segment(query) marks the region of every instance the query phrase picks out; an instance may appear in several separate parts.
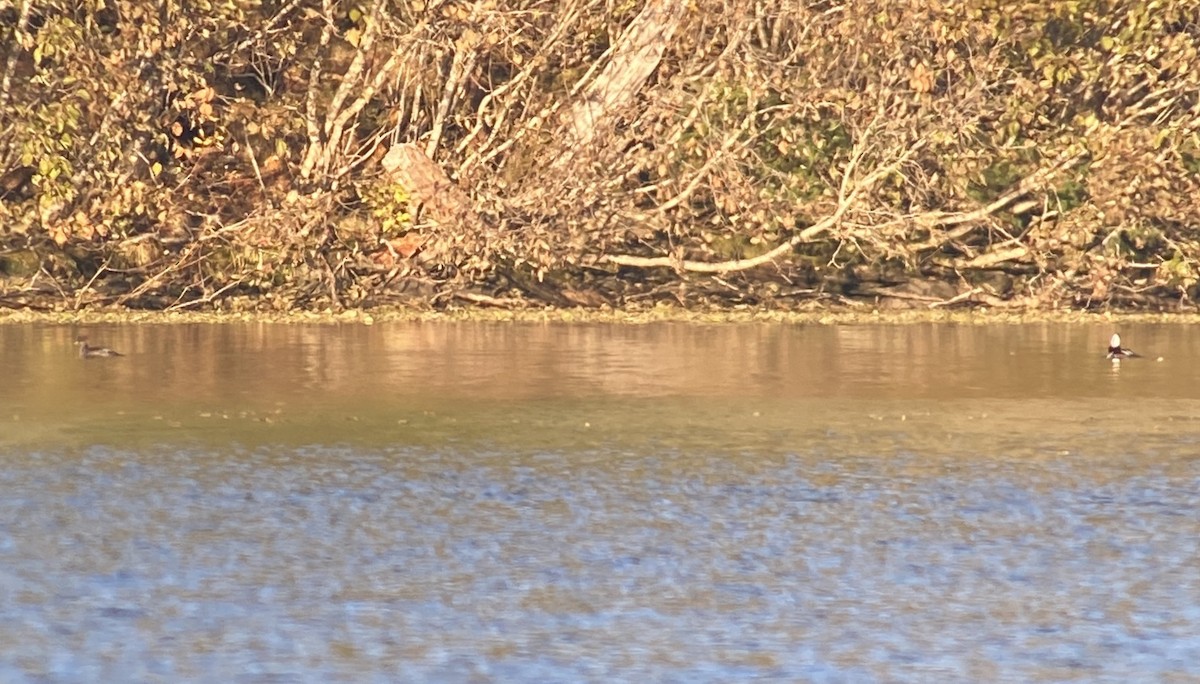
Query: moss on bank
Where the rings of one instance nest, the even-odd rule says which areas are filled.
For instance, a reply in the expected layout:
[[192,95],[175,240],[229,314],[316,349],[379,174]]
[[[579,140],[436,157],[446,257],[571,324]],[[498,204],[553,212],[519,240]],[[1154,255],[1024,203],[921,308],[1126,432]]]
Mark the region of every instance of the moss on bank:
[[641,310],[593,310],[549,308],[541,309],[507,310],[476,308],[440,311],[409,309],[392,309],[376,311],[261,313],[90,311],[49,313],[24,310],[0,312],[0,324],[94,325],[99,324],[219,324],[242,323],[352,325],[400,322],[488,322],[639,325],[653,323],[722,324],[772,323],[814,325],[895,325],[928,324],[984,325],[1042,323],[1085,324],[1106,322],[1116,324],[1145,323],[1200,324],[1200,314],[1133,313],[1070,311],[1037,311],[1021,313],[982,310],[962,311],[868,311],[785,312],[752,310],[718,310],[698,311],[669,306],[657,306]]

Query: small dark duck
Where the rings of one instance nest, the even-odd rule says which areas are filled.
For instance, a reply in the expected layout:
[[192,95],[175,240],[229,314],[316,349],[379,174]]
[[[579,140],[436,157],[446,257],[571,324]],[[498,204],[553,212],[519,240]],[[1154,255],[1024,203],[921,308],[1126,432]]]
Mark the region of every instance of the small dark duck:
[[75,342],[79,349],[79,354],[80,358],[88,358],[119,357],[124,355],[112,349],[104,347],[98,347],[90,345],[86,336],[78,336]]
[[1110,339],[1107,355],[1108,359],[1118,362],[1122,359],[1139,357],[1140,355],[1129,349],[1122,346],[1119,334],[1114,333]]

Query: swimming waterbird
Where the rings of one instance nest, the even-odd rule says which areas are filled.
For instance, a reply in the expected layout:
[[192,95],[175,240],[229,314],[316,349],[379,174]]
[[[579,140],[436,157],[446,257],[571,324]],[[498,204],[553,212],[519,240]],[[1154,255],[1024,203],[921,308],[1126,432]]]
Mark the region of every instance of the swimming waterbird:
[[79,349],[79,354],[80,358],[115,357],[123,356],[123,354],[107,347],[99,347],[90,345],[86,336],[80,336],[76,338],[75,343]]
[[1114,361],[1119,361],[1122,359],[1139,357],[1140,355],[1129,349],[1122,346],[1119,334],[1115,333],[1111,336],[1107,354],[1107,358]]

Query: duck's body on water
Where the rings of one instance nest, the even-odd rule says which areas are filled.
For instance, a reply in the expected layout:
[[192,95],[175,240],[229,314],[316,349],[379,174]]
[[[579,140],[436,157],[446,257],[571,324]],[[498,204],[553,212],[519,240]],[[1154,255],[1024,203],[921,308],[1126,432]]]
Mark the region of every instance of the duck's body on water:
[[123,354],[112,349],[105,347],[91,346],[86,336],[78,336],[75,342],[79,349],[79,354],[80,358],[117,357],[123,356]]

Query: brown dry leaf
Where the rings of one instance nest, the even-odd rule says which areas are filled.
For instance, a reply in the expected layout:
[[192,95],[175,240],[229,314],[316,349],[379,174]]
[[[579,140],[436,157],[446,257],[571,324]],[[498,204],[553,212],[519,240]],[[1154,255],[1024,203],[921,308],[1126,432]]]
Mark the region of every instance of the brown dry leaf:
[[72,217],[75,227],[74,233],[80,238],[86,240],[90,240],[95,236],[96,232],[87,215],[81,211],[75,213]]
[[384,267],[393,268],[397,261],[396,256],[391,250],[385,249],[377,251],[370,255],[371,261],[374,263]]
[[931,92],[933,88],[933,72],[923,63],[918,62],[913,68],[909,82],[910,86],[915,92],[923,94]]
[[417,233],[409,233],[403,236],[384,241],[384,248],[376,251],[370,255],[371,260],[377,264],[388,267],[394,267],[399,260],[411,258],[420,251],[425,241],[424,237]]
[[277,156],[271,154],[262,164],[262,174],[265,176],[272,175],[281,172],[284,168],[284,162]]
[[420,250],[425,241],[423,237],[417,233],[409,233],[401,237],[388,241],[389,248],[403,258],[410,258]]
[[466,29],[456,42],[459,50],[471,50],[478,46],[484,37],[478,32],[471,29]]
[[215,97],[215,89],[211,87],[207,87],[196,91],[189,95],[188,99],[198,103],[204,103],[209,102]]

